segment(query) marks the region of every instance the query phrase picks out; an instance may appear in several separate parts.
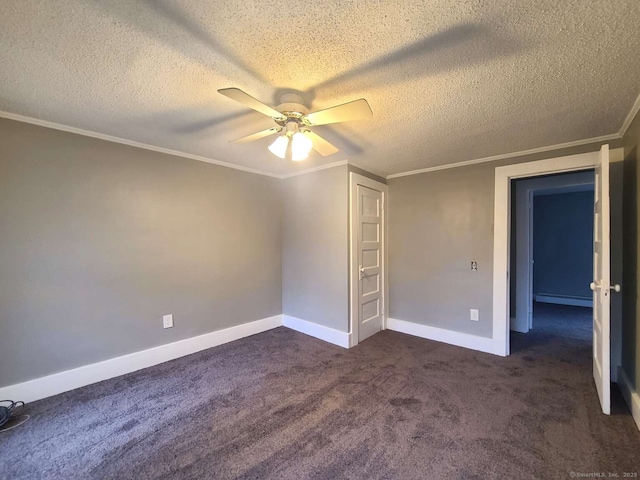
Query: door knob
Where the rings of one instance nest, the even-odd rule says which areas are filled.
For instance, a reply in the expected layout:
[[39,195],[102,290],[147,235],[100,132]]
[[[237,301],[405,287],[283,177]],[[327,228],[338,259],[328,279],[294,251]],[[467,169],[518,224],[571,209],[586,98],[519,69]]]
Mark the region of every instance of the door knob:
[[[610,289],[616,291],[614,292],[619,292],[621,291],[621,287],[619,284],[615,284],[610,286]],[[593,291],[597,290],[596,289],[596,288],[600,288],[600,285],[596,284],[595,282],[591,282],[590,285],[590,289]]]
[[364,277],[365,273],[365,268],[362,266],[360,266],[359,269],[359,274],[361,280]]

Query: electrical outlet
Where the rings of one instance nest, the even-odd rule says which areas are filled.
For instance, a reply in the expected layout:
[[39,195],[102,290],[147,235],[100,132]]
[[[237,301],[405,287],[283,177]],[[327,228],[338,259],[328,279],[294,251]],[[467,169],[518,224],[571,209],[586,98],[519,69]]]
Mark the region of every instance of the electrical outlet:
[[171,314],[167,315],[164,315],[163,318],[163,328],[169,328],[173,327],[173,315]]
[[478,270],[478,266],[476,261],[472,261],[471,264],[471,270],[476,271]]
[[470,309],[470,320],[473,321],[479,321],[479,310],[475,309]]

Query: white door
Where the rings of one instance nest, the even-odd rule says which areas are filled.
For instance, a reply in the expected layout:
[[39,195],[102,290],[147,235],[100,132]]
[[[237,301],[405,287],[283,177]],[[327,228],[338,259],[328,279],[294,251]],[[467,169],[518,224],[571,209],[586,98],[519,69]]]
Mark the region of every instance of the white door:
[[528,287],[526,291],[526,306],[527,312],[526,316],[527,320],[527,331],[533,328],[533,277],[534,269],[533,246],[533,231],[534,227],[533,218],[533,191],[528,191],[528,236],[527,240],[528,244],[528,256],[527,260],[528,264]]
[[357,184],[357,225],[358,229],[357,242],[357,251],[359,282],[358,295],[358,340],[361,341],[373,335],[382,329],[383,311],[382,268],[383,253],[382,249],[383,227],[382,219],[383,211],[383,196],[382,192]]
[[[605,414],[610,414],[610,295],[611,291],[610,278],[610,207],[609,184],[609,145],[603,145],[600,152],[600,156],[595,171],[594,212],[594,259],[593,263],[594,279],[590,286],[593,292],[593,374],[602,409]],[[619,286],[614,287],[619,290]]]
[[532,327],[533,301],[533,252],[533,191],[528,188],[526,184],[517,184],[516,189],[516,276],[516,297],[515,318],[511,318],[511,330],[526,334]]

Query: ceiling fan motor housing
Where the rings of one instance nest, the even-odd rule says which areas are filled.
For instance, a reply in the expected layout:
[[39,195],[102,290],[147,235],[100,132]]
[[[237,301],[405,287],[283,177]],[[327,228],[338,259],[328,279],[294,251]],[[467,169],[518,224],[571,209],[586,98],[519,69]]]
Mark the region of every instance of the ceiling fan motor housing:
[[298,124],[302,122],[301,118],[305,115],[309,113],[309,109],[303,105],[304,99],[299,94],[293,93],[285,93],[280,98],[281,103],[275,109],[285,115],[288,118],[284,120],[276,120],[281,126],[285,126],[293,120]]

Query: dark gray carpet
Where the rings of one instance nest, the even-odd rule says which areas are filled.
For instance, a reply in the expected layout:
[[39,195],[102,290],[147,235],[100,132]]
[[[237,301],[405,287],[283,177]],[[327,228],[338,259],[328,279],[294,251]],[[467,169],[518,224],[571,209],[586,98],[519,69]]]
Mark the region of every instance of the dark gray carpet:
[[640,472],[640,434],[625,407],[616,396],[614,416],[602,415],[591,376],[589,311],[577,309],[538,306],[534,332],[512,336],[513,355],[505,359],[387,331],[375,336],[348,351],[284,328],[280,328],[141,371],[31,404],[32,419],[21,428],[0,435],[0,477],[6,479],[286,478],[312,478],[570,478],[570,472]]

